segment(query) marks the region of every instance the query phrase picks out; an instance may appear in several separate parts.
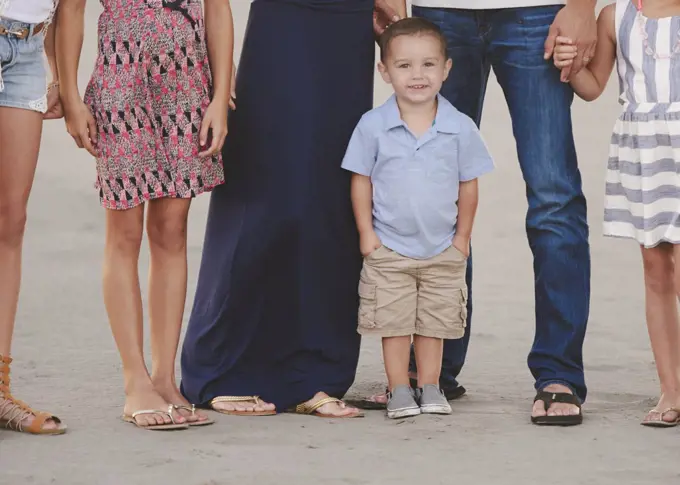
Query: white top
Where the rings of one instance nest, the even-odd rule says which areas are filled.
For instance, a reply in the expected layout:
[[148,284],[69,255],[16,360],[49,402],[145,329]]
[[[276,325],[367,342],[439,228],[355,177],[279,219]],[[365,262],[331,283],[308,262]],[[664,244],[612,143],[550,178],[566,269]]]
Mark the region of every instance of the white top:
[[412,4],[417,6],[424,7],[452,8],[463,9],[498,9],[507,8],[528,7],[566,4],[566,0],[412,0]]
[[4,18],[32,24],[37,24],[45,21],[49,19],[55,4],[54,0],[0,0],[0,16]]

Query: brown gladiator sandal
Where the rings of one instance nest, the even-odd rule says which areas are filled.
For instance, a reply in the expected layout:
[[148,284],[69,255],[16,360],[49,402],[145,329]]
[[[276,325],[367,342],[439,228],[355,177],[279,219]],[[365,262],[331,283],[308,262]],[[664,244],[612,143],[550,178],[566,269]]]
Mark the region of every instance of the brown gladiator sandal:
[[[13,397],[10,392],[10,376],[9,378],[11,358],[0,355],[0,425],[12,430],[26,433],[42,435],[53,435],[64,434],[67,428],[57,417],[48,413],[40,412],[33,410],[25,403]],[[51,429],[42,428],[47,420],[52,420],[57,426],[57,428]],[[32,423],[28,426],[23,426],[23,422],[30,416],[34,416]]]

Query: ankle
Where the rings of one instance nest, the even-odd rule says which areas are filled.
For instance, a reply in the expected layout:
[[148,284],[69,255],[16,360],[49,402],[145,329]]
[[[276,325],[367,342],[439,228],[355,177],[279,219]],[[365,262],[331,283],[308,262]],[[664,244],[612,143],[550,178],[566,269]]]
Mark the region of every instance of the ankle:
[[148,375],[141,376],[137,375],[138,376],[125,376],[125,382],[124,389],[126,395],[143,394],[153,392],[155,392],[155,389]]
[[152,374],[151,379],[154,388],[160,391],[169,392],[178,392],[178,387],[174,375],[156,375]]

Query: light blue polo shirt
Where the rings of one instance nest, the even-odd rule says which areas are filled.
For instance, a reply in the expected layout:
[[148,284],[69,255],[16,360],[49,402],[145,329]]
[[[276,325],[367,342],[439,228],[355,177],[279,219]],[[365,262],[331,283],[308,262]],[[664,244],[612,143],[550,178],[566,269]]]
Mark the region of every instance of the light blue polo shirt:
[[455,108],[442,96],[438,95],[438,108],[433,126],[419,139],[412,133],[401,118],[394,94],[382,105],[368,112],[362,117],[354,131],[342,163],[343,169],[370,177],[373,185],[373,218],[375,231],[385,246],[407,257],[421,259],[432,258],[450,247],[455,231],[459,183],[475,179],[493,170],[493,161],[474,122]]

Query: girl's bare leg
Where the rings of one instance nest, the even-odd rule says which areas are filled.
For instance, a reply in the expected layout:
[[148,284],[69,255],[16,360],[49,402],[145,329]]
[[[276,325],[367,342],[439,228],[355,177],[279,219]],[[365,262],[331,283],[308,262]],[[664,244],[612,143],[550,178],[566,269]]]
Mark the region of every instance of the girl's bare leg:
[[[155,388],[164,399],[173,405],[185,405],[189,404],[179,391],[176,383],[175,372],[176,355],[179,342],[187,289],[187,228],[190,199],[174,199],[164,198],[150,202],[147,217],[147,231],[150,247],[151,263],[149,275],[149,294],[152,359],[152,381]],[[189,411],[177,411],[189,421],[206,420],[207,416],[201,413],[192,416]]]
[[[27,204],[34,179],[41,139],[43,118],[41,113],[22,109],[0,107],[0,299],[0,355],[9,357],[18,303],[21,275],[22,249],[26,217]],[[51,419],[44,423],[43,429],[54,429],[58,427]],[[29,416],[21,423],[25,428],[32,423],[34,416]],[[0,394],[0,409],[9,404]]]
[[[679,249],[664,243],[655,248],[642,249],[645,284],[645,298],[647,325],[661,386],[661,397],[655,409],[662,412],[670,408],[680,408],[680,326],[678,317],[677,296],[680,285],[680,275],[675,274],[674,253],[680,256]],[[661,416],[657,413],[650,413],[645,420],[654,420],[663,419],[667,421],[675,421],[678,417],[678,413],[672,411]]]
[[[104,299],[113,335],[122,359],[126,397],[125,413],[129,415],[136,411],[149,409],[166,410],[169,404],[154,388],[144,360],[143,349],[143,320],[141,294],[138,273],[138,261],[143,231],[144,205],[127,210],[108,210],[106,220],[106,242],[103,275]],[[137,416],[137,423],[143,426],[158,424],[168,424],[172,422],[169,416],[161,413]],[[185,419],[175,415],[175,421],[181,424]]]

